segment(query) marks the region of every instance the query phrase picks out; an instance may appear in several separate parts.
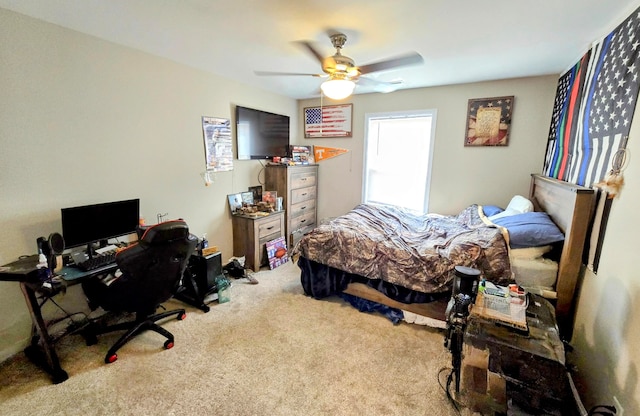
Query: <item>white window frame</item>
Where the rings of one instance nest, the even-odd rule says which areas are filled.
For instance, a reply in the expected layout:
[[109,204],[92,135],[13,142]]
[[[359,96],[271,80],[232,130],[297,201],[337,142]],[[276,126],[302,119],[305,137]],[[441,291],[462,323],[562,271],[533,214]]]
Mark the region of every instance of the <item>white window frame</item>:
[[[433,163],[433,151],[435,139],[437,116],[437,109],[424,109],[422,110],[416,110],[372,113],[365,113],[365,129],[363,153],[363,180],[361,198],[362,203],[367,201],[368,177],[368,163],[367,158],[369,142],[369,131],[370,121],[377,119],[406,118],[427,117],[431,117],[431,128],[428,148],[427,150],[428,154],[426,158],[428,162],[427,172],[425,180],[423,210],[424,214],[429,212],[429,204],[431,175]],[[409,180],[407,183],[411,183]]]

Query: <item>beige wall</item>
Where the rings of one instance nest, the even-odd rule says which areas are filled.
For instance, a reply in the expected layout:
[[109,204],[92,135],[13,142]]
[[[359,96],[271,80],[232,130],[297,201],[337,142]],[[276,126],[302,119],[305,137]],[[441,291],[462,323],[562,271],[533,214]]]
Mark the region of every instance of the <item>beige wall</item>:
[[640,134],[640,110],[636,106],[635,119],[630,134],[628,149],[628,166],[624,172],[626,183],[620,196],[614,202],[607,227],[598,274],[586,271],[578,307],[573,340],[576,351],[568,355],[578,364],[581,379],[588,387],[591,394],[588,404],[612,403],[612,397],[617,396],[627,415],[640,415],[640,270],[638,259],[640,252],[640,241],[637,236],[640,226],[638,211],[640,204],[640,161],[638,157]]
[[[199,174],[205,169],[200,116],[230,117],[233,103],[292,115],[294,142],[347,148],[351,152],[320,163],[319,217],[340,215],[360,202],[364,113],[430,108],[438,110],[430,211],[453,214],[471,202],[506,204],[512,194],[528,192],[529,173],[541,170],[556,80],[554,76],[402,91],[386,95],[354,96],[354,138],[304,140],[300,118],[303,106],[318,105],[318,100],[296,101],[237,83],[0,9],[0,199],[0,265],[13,260],[20,255],[34,252],[36,237],[60,230],[60,207],[140,196],[143,215],[152,223],[159,212],[186,219],[196,234],[207,233],[212,244],[221,246],[225,258],[231,255],[232,236],[226,195],[257,184],[261,169],[257,161],[235,161],[234,172],[219,173],[214,184],[206,188]],[[640,202],[639,168],[632,152],[640,132],[640,123],[634,123],[630,137],[630,153],[625,189],[613,205],[598,276],[587,272],[581,293],[574,339],[576,352],[569,355],[571,361],[578,363],[587,393],[586,403],[609,403],[615,394],[630,414],[640,414],[638,378],[640,362],[639,275],[635,261],[640,249],[633,233],[639,228],[636,210]],[[503,148],[463,148],[467,99],[515,94],[515,103],[510,145]],[[25,346],[29,336],[30,320],[17,284],[0,281],[0,362]],[[78,291],[66,295],[80,297]]]
[[[261,165],[256,161],[234,161],[234,171],[216,174],[215,182],[207,188],[201,177],[205,164],[201,116],[231,117],[232,105],[237,104],[291,115],[292,131],[297,131],[298,114],[295,100],[252,88],[162,59],[0,9],[0,153],[0,264],[8,263],[21,255],[34,253],[36,237],[61,231],[60,208],[64,207],[140,197],[142,215],[153,225],[158,213],[168,214],[168,218],[184,218],[198,237],[206,233],[211,244],[220,246],[224,260],[232,255],[231,223],[225,195],[246,190],[248,186],[258,184]],[[0,361],[20,350],[29,338],[29,317],[17,283],[0,282]]]
[[[390,94],[375,94],[355,95],[346,102],[353,102],[353,138],[302,139],[305,144],[349,149],[348,153],[320,162],[319,175],[319,218],[341,215],[361,202],[364,133],[364,114],[406,110],[437,109],[436,135],[433,151],[433,161],[429,211],[444,214],[455,214],[471,203],[506,205],[514,194],[527,195],[529,189],[530,173],[541,173],[557,80],[557,76],[540,77],[398,91]],[[505,147],[464,147],[468,99],[511,95],[515,98],[509,144]],[[299,111],[301,115],[304,107],[320,106],[319,99],[299,101]],[[304,137],[304,125],[300,121],[300,137]],[[324,105],[336,104],[325,100]]]

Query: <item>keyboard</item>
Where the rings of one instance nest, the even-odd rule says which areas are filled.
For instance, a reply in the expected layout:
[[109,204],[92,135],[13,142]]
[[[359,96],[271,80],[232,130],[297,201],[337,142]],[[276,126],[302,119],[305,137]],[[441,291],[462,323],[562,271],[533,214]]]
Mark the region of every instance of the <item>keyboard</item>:
[[83,271],[91,271],[108,265],[115,264],[115,259],[116,255],[115,251],[102,254],[98,255],[76,264],[79,269]]

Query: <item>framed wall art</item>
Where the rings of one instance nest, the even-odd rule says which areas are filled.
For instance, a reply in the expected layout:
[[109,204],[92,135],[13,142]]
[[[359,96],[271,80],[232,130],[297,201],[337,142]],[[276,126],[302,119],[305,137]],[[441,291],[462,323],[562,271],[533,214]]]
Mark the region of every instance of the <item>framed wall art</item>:
[[499,97],[476,99],[470,99],[468,103],[468,110],[464,146],[508,146],[509,130],[513,110],[514,96]]
[[304,130],[305,138],[349,137],[352,137],[352,104],[346,104],[342,105],[336,105],[304,108]]

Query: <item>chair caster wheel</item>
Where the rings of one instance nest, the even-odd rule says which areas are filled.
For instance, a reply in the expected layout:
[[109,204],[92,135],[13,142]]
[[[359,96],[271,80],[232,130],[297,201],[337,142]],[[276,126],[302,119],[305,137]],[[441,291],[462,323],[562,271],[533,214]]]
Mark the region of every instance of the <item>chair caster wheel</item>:
[[52,378],[53,383],[56,384],[62,383],[68,379],[68,375],[66,371],[65,371],[61,369],[60,370],[53,373]]
[[165,340],[164,347],[165,349],[169,349],[173,348],[174,344],[174,341],[172,340],[167,340],[166,342]]
[[114,353],[114,354],[107,355],[105,358],[105,363],[108,364],[115,362],[118,358],[117,354]]
[[91,346],[97,344],[98,340],[97,341],[97,336],[93,335],[85,335],[85,340],[86,346]]

